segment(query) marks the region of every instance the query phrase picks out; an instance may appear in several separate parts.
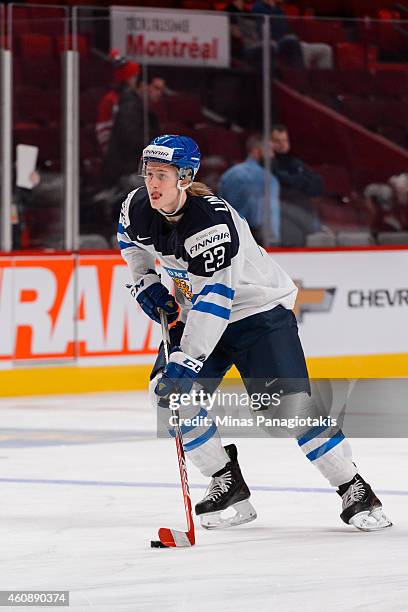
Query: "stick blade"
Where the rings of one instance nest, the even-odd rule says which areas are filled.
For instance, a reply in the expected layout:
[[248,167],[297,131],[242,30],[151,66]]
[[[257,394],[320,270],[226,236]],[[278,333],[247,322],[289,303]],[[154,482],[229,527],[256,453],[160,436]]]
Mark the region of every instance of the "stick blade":
[[160,540],[164,546],[169,547],[191,547],[195,542],[194,535],[181,531],[164,528],[160,528],[158,534]]

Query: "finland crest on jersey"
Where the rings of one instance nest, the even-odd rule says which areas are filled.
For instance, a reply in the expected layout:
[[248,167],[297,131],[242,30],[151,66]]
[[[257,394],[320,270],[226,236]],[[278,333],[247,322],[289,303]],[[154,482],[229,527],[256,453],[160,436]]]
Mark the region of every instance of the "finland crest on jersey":
[[169,276],[173,281],[175,287],[179,289],[186,298],[191,301],[193,297],[192,285],[190,281],[188,273],[186,270],[174,269],[163,266]]

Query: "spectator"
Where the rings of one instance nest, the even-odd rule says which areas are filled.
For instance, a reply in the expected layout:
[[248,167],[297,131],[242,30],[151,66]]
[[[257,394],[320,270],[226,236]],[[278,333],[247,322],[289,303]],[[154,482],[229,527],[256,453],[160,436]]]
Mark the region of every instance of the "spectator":
[[253,64],[262,65],[262,44],[259,39],[259,35],[257,27],[256,19],[250,15],[250,11],[246,7],[244,0],[232,0],[227,6],[225,10],[230,14],[230,40],[232,57],[243,61],[248,60]]
[[373,183],[367,186],[364,191],[366,206],[370,220],[370,228],[374,235],[380,232],[399,232],[408,230],[408,172],[403,174],[394,176],[389,179],[388,184],[378,183]]
[[[160,126],[157,114],[157,109],[164,95],[166,86],[165,80],[160,76],[149,72],[147,84],[143,81],[141,81],[138,90],[143,100],[147,105],[149,132],[156,135],[160,133]],[[146,139],[147,141],[151,140],[150,134],[148,134]]]
[[105,155],[107,151],[113,127],[114,117],[117,111],[119,98],[122,90],[127,87],[134,88],[136,84],[136,80],[140,72],[140,68],[139,64],[127,60],[121,56],[118,51],[112,50],[109,56],[114,66],[114,82],[110,90],[104,95],[99,104],[97,112],[97,117],[95,129],[96,131],[96,138],[101,150],[102,154]]
[[283,202],[291,204],[301,209],[309,215],[313,221],[311,231],[319,231],[321,228],[319,219],[311,199],[315,197],[319,197],[323,195],[324,188],[321,176],[307,168],[303,161],[295,157],[291,153],[291,145],[287,127],[281,124],[278,124],[272,127],[272,144],[274,149],[273,172],[279,181],[281,189],[281,198]]
[[[139,163],[144,146],[159,133],[159,124],[156,114],[148,105],[145,110],[144,99],[144,90],[135,77],[131,80],[126,82],[121,90],[117,105],[117,111],[114,117],[112,132],[106,153],[103,160],[103,179],[106,187],[110,188],[119,185],[122,190],[127,192],[142,182],[137,173]],[[147,85],[148,104],[151,96],[156,100],[157,96],[157,76]]]
[[[246,219],[253,234],[258,243],[264,243],[262,229],[264,217],[265,171],[263,167],[264,157],[263,140],[262,135],[256,134],[249,138],[246,145],[248,155],[246,160],[229,168],[220,178],[219,195],[224,198]],[[271,227],[267,233],[270,237],[266,239],[267,245],[279,243],[280,229],[280,215],[279,184],[276,178],[271,174],[270,179],[270,215]],[[272,143],[270,149],[270,156],[273,157]]]
[[271,37],[276,42],[278,57],[287,65],[296,68],[305,68],[333,69],[333,52],[331,46],[324,43],[308,43],[303,41],[299,41],[298,37],[292,32],[287,18],[283,10],[279,5],[279,0],[256,0],[252,10],[253,13],[265,15],[272,17],[270,21]]

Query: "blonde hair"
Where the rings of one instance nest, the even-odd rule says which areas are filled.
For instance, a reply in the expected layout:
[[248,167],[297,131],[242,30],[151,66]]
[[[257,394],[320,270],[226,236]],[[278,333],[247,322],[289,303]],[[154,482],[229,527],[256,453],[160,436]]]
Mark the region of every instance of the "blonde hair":
[[193,182],[190,187],[186,190],[188,195],[194,196],[198,196],[213,195],[213,193],[209,187],[203,183],[199,182]]

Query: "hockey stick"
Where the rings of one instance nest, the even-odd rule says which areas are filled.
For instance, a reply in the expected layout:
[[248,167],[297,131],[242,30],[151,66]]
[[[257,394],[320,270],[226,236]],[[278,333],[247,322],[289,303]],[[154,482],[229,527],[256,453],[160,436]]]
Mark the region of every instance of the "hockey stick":
[[[179,413],[178,409],[171,409],[174,425],[177,454],[184,504],[187,522],[187,532],[166,528],[160,528],[158,532],[161,547],[189,547],[195,545],[195,531],[192,513],[192,506],[189,488],[182,433],[179,423]],[[164,311],[160,310],[160,318],[165,359],[166,365],[169,360],[170,344],[170,340],[167,317]],[[152,546],[158,546],[158,543],[152,543]]]

